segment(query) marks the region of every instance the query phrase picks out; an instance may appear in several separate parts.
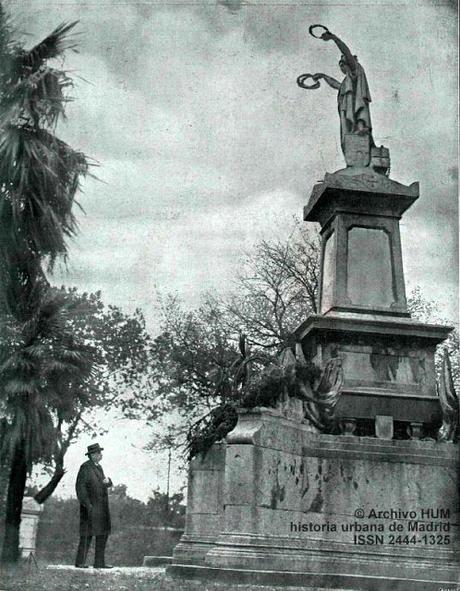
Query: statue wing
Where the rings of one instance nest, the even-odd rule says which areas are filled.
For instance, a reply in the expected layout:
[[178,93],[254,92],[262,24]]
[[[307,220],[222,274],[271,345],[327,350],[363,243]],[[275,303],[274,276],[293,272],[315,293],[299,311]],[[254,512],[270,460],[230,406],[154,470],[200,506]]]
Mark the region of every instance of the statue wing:
[[291,348],[289,347],[285,347],[279,355],[279,363],[281,367],[286,368],[293,365],[295,366],[296,360],[296,358]]
[[307,362],[305,357],[301,343],[296,342],[295,345],[295,357],[297,361],[305,365],[306,365]]
[[459,422],[459,402],[457,394],[455,390],[450,359],[447,349],[444,349],[442,369],[438,385],[438,391],[443,419],[443,423],[438,433],[438,441],[452,440],[454,438],[456,429]]
[[333,418],[336,406],[340,396],[343,384],[343,375],[342,360],[339,358],[333,358],[328,361],[321,377],[320,382],[316,390],[316,396],[321,406],[322,414],[327,421],[329,421]]

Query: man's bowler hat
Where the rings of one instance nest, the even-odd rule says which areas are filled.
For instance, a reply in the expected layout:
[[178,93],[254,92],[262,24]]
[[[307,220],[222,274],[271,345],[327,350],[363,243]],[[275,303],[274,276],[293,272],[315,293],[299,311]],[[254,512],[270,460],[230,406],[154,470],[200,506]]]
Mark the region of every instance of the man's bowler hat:
[[100,443],[95,443],[88,446],[88,450],[86,454],[84,455],[91,455],[91,454],[100,452],[105,448],[101,448],[99,444]]

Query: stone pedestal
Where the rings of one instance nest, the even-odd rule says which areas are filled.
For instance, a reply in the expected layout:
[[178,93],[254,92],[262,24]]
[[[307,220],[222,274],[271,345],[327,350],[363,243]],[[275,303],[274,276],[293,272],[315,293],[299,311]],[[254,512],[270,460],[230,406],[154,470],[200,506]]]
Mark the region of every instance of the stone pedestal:
[[31,555],[35,555],[36,551],[36,540],[40,515],[43,510],[43,505],[38,504],[33,497],[24,497],[23,501],[21,517],[19,546],[21,550],[21,558],[27,558]]
[[324,181],[314,186],[308,205],[304,208],[304,220],[321,224],[322,243],[319,306],[321,315],[309,317],[295,332],[295,340],[302,343],[305,355],[322,368],[331,357],[341,357],[344,371],[344,386],[336,415],[343,419],[373,419],[381,415],[412,424],[424,425],[428,429],[440,424],[440,407],[437,395],[434,361],[435,347],[449,335],[451,327],[424,324],[411,320],[407,308],[399,226],[400,217],[419,197],[418,183],[405,186],[367,168],[352,168],[326,175]]
[[460,571],[459,554],[459,455],[457,445],[424,441],[400,441],[350,436],[340,437],[313,433],[307,426],[284,418],[266,408],[240,414],[238,426],[227,437],[227,445],[215,447],[207,458],[193,461],[190,469],[188,517],[184,536],[175,551],[170,573],[174,575],[207,577],[237,581],[335,587],[351,589],[416,591],[456,586]]
[[337,312],[408,317],[404,280],[400,236],[399,221],[402,215],[419,197],[419,186],[417,182],[407,187],[367,168],[361,170],[353,168],[345,171],[325,175],[324,181],[314,186],[308,205],[304,208],[304,220],[311,222],[319,222],[321,226],[322,243],[319,309],[322,314]]
[[295,332],[296,340],[302,343],[304,354],[320,367],[324,367],[328,360],[335,357],[341,357],[344,374],[344,383],[336,413],[338,418],[373,419],[378,415],[392,416],[394,420],[410,423],[417,422],[430,426],[441,426],[441,410],[436,390],[436,380],[434,358],[436,345],[445,340],[452,328],[443,326],[423,324],[404,318],[374,317],[329,314],[320,316],[310,316]]

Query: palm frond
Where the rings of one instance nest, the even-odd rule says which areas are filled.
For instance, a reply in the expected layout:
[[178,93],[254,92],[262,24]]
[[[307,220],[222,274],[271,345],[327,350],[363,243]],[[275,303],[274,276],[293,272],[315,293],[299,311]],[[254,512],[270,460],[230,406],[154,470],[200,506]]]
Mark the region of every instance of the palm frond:
[[13,397],[19,395],[23,395],[28,396],[32,394],[38,393],[40,388],[40,384],[35,377],[27,378],[25,376],[21,376],[19,371],[13,379],[8,380],[3,387],[5,393],[9,396]]
[[68,33],[74,28],[78,21],[70,23],[63,23],[56,28],[53,32],[29,51],[24,51],[20,57],[21,65],[24,67],[34,71],[40,67],[44,61],[57,57],[69,49],[75,49],[76,47],[74,40]]
[[83,154],[73,150],[64,142],[56,138],[46,130],[8,126],[0,136],[0,183],[9,188],[3,198],[8,201],[11,210],[4,213],[16,221],[13,230],[16,243],[21,243],[42,256],[49,256],[53,262],[58,255],[65,255],[67,251],[66,238],[73,236],[76,231],[76,222],[72,209],[79,186],[79,178],[87,172],[88,164]]
[[65,116],[65,105],[70,100],[65,91],[73,86],[72,80],[62,71],[43,65],[35,72],[26,77],[20,79],[5,92],[1,102],[1,120],[3,127],[8,123],[21,126],[30,126],[36,128],[40,126],[54,128],[59,118]]
[[6,374],[12,372],[16,372],[20,373],[24,375],[30,371],[34,369],[34,365],[32,361],[28,359],[23,355],[15,355],[13,354],[2,363],[0,365],[0,374]]
[[10,396],[40,394],[44,404],[50,408],[59,408],[62,402],[67,408],[78,391],[80,384],[93,375],[96,356],[94,349],[73,334],[72,320],[80,312],[74,301],[61,291],[49,289],[47,293],[42,296],[41,303],[36,315],[22,324],[21,339],[16,336],[17,346],[4,358],[0,358],[0,379],[4,392]]
[[14,70],[17,69],[14,58],[20,51],[19,43],[15,40],[14,29],[15,28],[11,18],[7,13],[0,2],[0,95],[2,92],[4,87],[14,76]]

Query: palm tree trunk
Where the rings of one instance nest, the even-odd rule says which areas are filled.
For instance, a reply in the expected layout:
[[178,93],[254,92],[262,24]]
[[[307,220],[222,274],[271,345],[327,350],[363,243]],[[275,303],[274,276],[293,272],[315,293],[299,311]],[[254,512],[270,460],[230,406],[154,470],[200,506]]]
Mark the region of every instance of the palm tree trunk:
[[0,523],[4,522],[5,515],[6,497],[8,486],[9,463],[8,458],[0,459]]
[[14,449],[8,485],[5,515],[5,528],[1,559],[1,563],[14,563],[18,561],[19,557],[19,532],[21,520],[21,513],[27,475],[27,470],[24,441],[21,441]]
[[[10,461],[9,455],[5,449],[5,440],[7,429],[7,422],[5,418],[0,419],[0,450],[5,450],[3,457],[0,453],[0,522],[4,523],[5,513],[6,497],[8,486],[8,480]],[[0,15],[1,17],[1,10]]]

